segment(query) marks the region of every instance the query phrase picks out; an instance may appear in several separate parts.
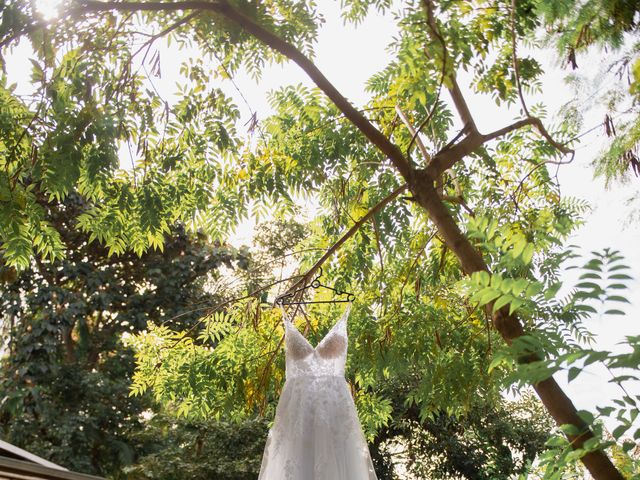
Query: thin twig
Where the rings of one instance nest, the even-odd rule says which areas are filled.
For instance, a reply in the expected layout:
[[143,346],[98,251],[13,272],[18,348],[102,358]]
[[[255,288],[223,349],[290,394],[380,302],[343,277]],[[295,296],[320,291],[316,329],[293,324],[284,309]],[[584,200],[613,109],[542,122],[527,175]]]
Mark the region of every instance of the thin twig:
[[156,40],[167,35],[190,21],[201,13],[201,12],[197,10],[185,16],[176,22],[165,29],[157,33],[152,35],[137,51],[132,54],[131,58],[133,58],[139,54],[143,49],[147,48],[147,51],[143,57],[142,62],[144,62],[148,53],[149,49]]
[[399,298],[398,302],[394,311],[393,316],[396,316],[401,308],[403,302],[403,298],[404,290],[408,282],[410,274],[414,267],[417,263],[420,257],[432,240],[436,235],[437,231],[434,231],[427,239],[422,247],[420,247],[416,256],[409,267],[403,283],[400,289]]
[[518,93],[523,110],[526,117],[531,117],[525,102],[520,79],[519,67],[516,50],[517,46],[516,35],[516,0],[511,0],[511,10],[510,14],[512,39],[512,62]]
[[383,252],[380,235],[379,227],[376,220],[375,216],[372,216],[371,218],[374,229],[380,262],[381,272],[381,276],[384,277],[384,267]]
[[[417,130],[413,126],[407,117],[402,110],[399,105],[396,105],[395,109],[399,117],[408,129],[412,136],[411,142],[415,140],[422,155],[425,164],[428,164],[431,158],[424,144],[420,138]],[[407,152],[411,151],[410,150],[412,144],[410,143],[409,147],[407,148]],[[409,153],[407,155],[409,158]]]
[[232,298],[212,306],[205,306],[183,312],[164,321],[161,325],[168,323],[186,315],[197,312],[208,311],[203,318],[202,318],[188,330],[185,332],[185,336],[192,332],[198,326],[204,321],[204,317],[222,309],[223,308],[229,305],[249,298],[256,297],[258,293],[260,293],[274,286],[292,280],[290,279],[301,277],[301,275],[294,275],[285,279],[279,280],[260,287],[253,291],[243,296]]
[[362,217],[357,221],[352,226],[345,234],[326,251],[302,277],[298,282],[291,287],[292,290],[300,286],[311,278],[326,261],[328,259],[350,238],[372,217],[400,194],[407,189],[407,185],[405,184],[397,188],[374,206]]

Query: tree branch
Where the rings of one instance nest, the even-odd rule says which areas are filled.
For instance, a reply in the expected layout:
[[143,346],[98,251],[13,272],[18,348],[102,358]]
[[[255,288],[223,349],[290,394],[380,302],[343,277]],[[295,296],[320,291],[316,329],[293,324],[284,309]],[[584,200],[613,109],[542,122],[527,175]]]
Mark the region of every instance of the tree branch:
[[[518,66],[515,56],[515,30],[512,31],[512,45],[514,56],[513,61],[520,98],[527,118],[484,136],[479,133],[467,103],[457,82],[455,74],[448,75],[451,85],[448,89],[453,100],[456,109],[465,127],[463,131],[467,136],[459,143],[448,149],[444,149],[436,154],[426,169],[432,177],[436,178],[447,169],[485,143],[518,128],[528,125],[534,125],[545,139],[560,152],[564,154],[569,154],[574,152],[553,139],[539,119],[530,115],[525,105],[519,78]],[[446,59],[446,46],[445,41],[439,29],[434,13],[433,0],[422,0],[426,11],[427,21],[432,38],[442,43],[445,53],[444,59]],[[512,10],[512,29],[515,29],[513,14]]]
[[496,138],[527,125],[535,126],[539,133],[544,137],[546,141],[559,151],[565,155],[575,153],[572,149],[567,148],[566,146],[555,141],[546,129],[540,119],[529,115],[527,118],[514,122],[514,123],[488,134],[482,135],[483,143]]
[[[185,16],[171,25],[165,29],[151,36],[136,52],[132,54],[132,58],[136,56],[145,48],[151,47],[152,44],[158,39],[170,33],[188,22],[195,17],[200,14],[200,11],[195,11]],[[142,62],[144,62],[146,58],[148,50],[143,57]]]
[[519,67],[517,56],[516,20],[516,0],[511,0],[511,10],[510,15],[512,43],[512,61],[518,94],[524,113],[527,117],[531,117],[524,98],[521,82],[520,80]]
[[545,139],[549,143],[563,154],[572,154],[575,152],[554,140],[545,128],[540,119],[536,117],[529,117],[517,121],[511,124],[487,134],[471,133],[462,140],[448,149],[444,149],[439,152],[433,157],[426,170],[432,178],[436,178],[441,174],[463,158],[471,153],[481,146],[490,141],[513,131],[529,125],[535,126],[538,131]]
[[537,119],[534,117],[527,117],[529,118],[522,119],[515,122],[502,128],[488,134],[482,135],[483,141],[486,142],[494,139],[518,129],[528,125],[535,125]]
[[[454,105],[463,123],[465,131],[471,133],[477,133],[477,128],[473,117],[470,111],[467,103],[457,82],[456,75],[452,73],[449,77],[451,85],[448,89],[454,103]],[[431,0],[423,0],[423,4],[425,8],[427,16],[427,22],[432,39],[437,39],[442,45],[444,53],[442,62],[446,62],[447,56],[447,50],[446,43],[438,27],[434,12],[434,6]]]
[[563,154],[574,154],[574,150],[570,149],[556,141],[552,137],[546,129],[540,119],[536,117],[529,117],[533,125],[537,128],[539,132],[546,140],[550,144]]
[[371,218],[399,195],[407,189],[407,184],[404,184],[396,189],[384,198],[368,211],[365,215],[355,222],[350,229],[321,256],[296,284],[292,285],[292,289],[300,286],[311,278],[326,261],[328,259],[350,238]]

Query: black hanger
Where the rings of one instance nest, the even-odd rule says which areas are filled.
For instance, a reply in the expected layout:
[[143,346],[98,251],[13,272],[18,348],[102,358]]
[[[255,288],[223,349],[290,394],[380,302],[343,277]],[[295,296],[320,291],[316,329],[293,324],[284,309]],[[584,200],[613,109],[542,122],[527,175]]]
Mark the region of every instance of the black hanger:
[[[319,269],[319,273],[312,282],[305,286],[279,296],[275,300],[275,305],[290,305],[315,304],[326,303],[340,303],[351,302],[355,300],[355,295],[350,292],[344,291],[322,284],[319,280],[323,273],[321,266]],[[312,289],[324,288],[333,291],[338,296],[347,296],[343,299],[338,299],[314,301],[308,301],[296,300],[298,294],[307,290]]]

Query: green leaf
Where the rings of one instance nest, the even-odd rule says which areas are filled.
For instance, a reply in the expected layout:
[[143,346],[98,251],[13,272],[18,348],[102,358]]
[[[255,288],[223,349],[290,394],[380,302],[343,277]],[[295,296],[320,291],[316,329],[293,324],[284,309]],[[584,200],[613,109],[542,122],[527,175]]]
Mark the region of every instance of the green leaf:
[[501,308],[510,303],[514,298],[512,295],[508,294],[504,295],[503,295],[499,298],[495,302],[493,306],[493,312],[497,311]]
[[578,415],[583,421],[589,425],[593,424],[593,423],[595,419],[594,415],[590,411],[584,410],[578,410]]
[[624,269],[630,269],[630,267],[629,266],[620,264],[621,265],[618,265],[612,266],[607,269],[610,271],[616,271]]
[[596,408],[598,411],[602,416],[608,416],[615,411],[615,408],[613,407],[600,407],[596,406]]
[[522,256],[523,260],[526,264],[530,264],[532,260],[534,252],[534,245],[532,244],[528,244],[524,250]]
[[609,381],[609,382],[618,383],[631,380],[639,380],[639,378],[633,375],[621,375],[613,377]]
[[600,448],[600,438],[596,437],[593,437],[588,439],[583,443],[582,449],[588,452],[596,450]]
[[630,303],[629,300],[624,297],[617,295],[610,295],[612,296],[607,296],[605,299],[605,301],[614,301],[626,303]]
[[521,254],[527,245],[527,243],[526,239],[521,237],[516,242],[511,253],[516,259]]
[[524,304],[524,300],[523,300],[519,298],[515,298],[511,301],[510,306],[509,313],[510,315],[514,313],[518,308]]
[[589,305],[583,304],[576,304],[574,308],[575,308],[576,311],[589,313],[594,314],[598,312],[595,308]]
[[630,276],[625,274],[613,274],[615,275],[611,275],[607,278],[611,279],[622,280],[631,280],[634,278]]
[[525,291],[529,284],[529,280],[521,278],[519,279],[518,279],[513,283],[511,291],[513,292],[514,296],[518,296],[523,292]]
[[488,287],[483,290],[484,292],[481,297],[480,300],[480,305],[484,305],[492,301],[497,298],[501,295],[501,292],[490,287]]
[[578,367],[571,367],[568,372],[568,382],[570,382],[572,381],[581,373],[582,369]]
[[550,438],[545,442],[545,446],[552,447],[563,447],[567,445],[568,443],[566,439],[562,437],[558,436],[554,436]]
[[624,424],[616,427],[612,432],[612,436],[617,440],[619,440],[630,427],[630,425]]
[[556,296],[557,292],[559,291],[562,286],[562,282],[555,282],[545,291],[544,296],[544,297],[547,301]]
[[596,279],[600,280],[602,279],[601,275],[591,272],[587,272],[589,273],[582,274],[579,278],[580,280],[585,279]]
[[580,430],[576,425],[570,424],[564,424],[559,427],[561,431],[567,435],[577,436],[580,432]]
[[538,282],[531,282],[529,286],[526,288],[525,295],[526,298],[530,298],[533,297],[542,291],[543,287],[542,283]]
[[489,273],[485,271],[480,271],[478,272],[474,272],[472,275],[473,280],[478,284],[479,284],[486,287],[490,284],[491,277]]
[[622,448],[625,453],[628,453],[636,447],[636,443],[632,441],[627,440],[623,442]]
[[602,268],[602,261],[597,259],[593,259],[583,266],[583,268],[590,270],[597,271],[602,271],[601,266]]
[[501,365],[509,365],[512,363],[510,359],[506,357],[502,354],[496,354],[490,363],[487,371],[490,373],[496,368],[500,366]]

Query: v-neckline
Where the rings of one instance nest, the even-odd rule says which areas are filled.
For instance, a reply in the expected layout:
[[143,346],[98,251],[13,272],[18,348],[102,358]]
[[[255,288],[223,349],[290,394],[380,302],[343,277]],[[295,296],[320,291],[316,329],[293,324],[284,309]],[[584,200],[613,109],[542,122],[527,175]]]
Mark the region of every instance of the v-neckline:
[[303,339],[307,346],[315,353],[319,347],[333,332],[337,325],[341,322],[345,320],[350,311],[352,303],[349,303],[347,307],[343,313],[337,321],[333,325],[330,329],[316,345],[315,347],[311,344],[309,340],[305,337],[293,323],[286,313],[283,307],[283,314],[285,317],[285,322],[288,323],[290,328],[297,333],[298,336]]

